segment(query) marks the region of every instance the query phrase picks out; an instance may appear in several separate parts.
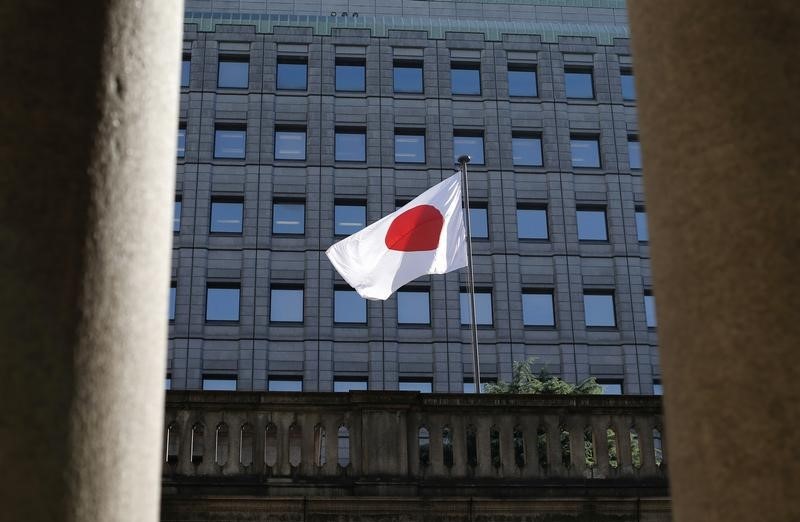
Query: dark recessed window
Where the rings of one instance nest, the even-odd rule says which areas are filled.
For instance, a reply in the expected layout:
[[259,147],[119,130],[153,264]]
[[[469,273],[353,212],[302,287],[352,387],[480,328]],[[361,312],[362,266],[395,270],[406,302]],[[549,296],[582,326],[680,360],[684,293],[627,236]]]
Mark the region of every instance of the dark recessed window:
[[623,395],[623,382],[620,380],[597,380],[598,384],[601,386],[602,390],[601,395]]
[[335,68],[335,87],[336,91],[365,92],[365,61],[362,59],[353,59],[337,58]]
[[236,376],[220,375],[203,375],[202,388],[205,391],[236,391],[237,387],[237,380]]
[[399,93],[423,93],[423,73],[422,62],[416,61],[409,61],[395,60],[393,70],[393,84],[394,92]]
[[188,54],[184,54],[182,58],[181,69],[181,74],[180,87],[188,87],[190,84],[191,60],[191,56]]
[[182,200],[177,197],[174,203],[173,224],[173,232],[180,232],[181,220],[182,204]]
[[241,200],[223,199],[212,199],[211,206],[211,215],[210,232],[215,233],[229,233],[238,234],[242,233],[243,207],[243,203]]
[[366,161],[366,131],[363,129],[349,129],[337,128],[335,132],[335,161],[349,161],[362,162]]
[[653,394],[659,396],[663,395],[663,386],[661,382],[662,381],[654,380],[653,385]]
[[214,157],[222,159],[245,159],[246,132],[244,128],[221,128],[217,127],[215,132]]
[[395,129],[395,162],[400,163],[425,163],[426,159],[425,148],[425,136],[424,131],[418,130]]
[[303,57],[278,57],[277,62],[277,71],[276,88],[282,90],[307,90],[307,58]]
[[567,98],[590,99],[594,98],[593,77],[591,68],[565,68],[565,89]]
[[[489,326],[493,324],[492,294],[490,290],[486,289],[476,289],[475,296],[476,324],[480,326]],[[471,304],[470,295],[467,291],[462,289],[460,293],[460,321],[461,325],[470,325],[472,321],[471,318]]]
[[346,377],[340,378],[336,377],[334,380],[333,392],[345,392],[363,390],[368,390],[368,381],[366,377]]
[[551,290],[545,291],[526,291],[522,293],[523,316],[523,324],[526,326],[555,326],[553,294]]
[[636,100],[636,94],[633,74],[631,70],[622,69],[621,72],[621,86],[622,98],[625,100]]
[[470,207],[470,235],[472,238],[485,239],[489,238],[488,219],[488,211],[486,207],[478,206],[471,204]]
[[651,291],[646,291],[644,295],[644,300],[646,320],[646,325],[650,328],[654,328],[657,326],[655,298]]
[[592,137],[571,137],[570,142],[571,159],[573,168],[597,168],[601,167],[599,148],[599,139]]
[[483,133],[480,131],[454,131],[453,143],[454,155],[454,162],[456,162],[459,156],[466,154],[471,157],[471,165],[481,165],[485,164],[484,155],[484,148]]
[[616,326],[615,314],[614,295],[612,291],[600,291],[598,292],[584,293],[584,301],[585,321],[586,327],[612,327]]
[[542,153],[542,146],[540,136],[522,133],[512,133],[512,157],[514,166],[543,166]]
[[175,320],[176,300],[176,292],[177,288],[176,286],[176,282],[172,281],[170,286],[169,297],[168,320]]
[[301,202],[273,202],[273,234],[304,234],[304,219],[305,205]]
[[273,392],[301,392],[303,389],[303,382],[302,377],[297,376],[285,377],[281,376],[279,377],[269,377],[268,382],[268,391]]
[[478,95],[481,94],[480,72],[480,64],[468,62],[453,62],[451,65],[451,90],[452,94]]
[[399,290],[397,293],[397,302],[398,324],[422,324],[426,325],[430,324],[430,298],[428,290]]
[[398,386],[398,391],[414,391],[422,393],[432,393],[432,381],[429,379],[400,379]]
[[344,288],[334,289],[334,323],[352,323],[363,324],[367,322],[367,307],[366,300],[363,298],[354,290]]
[[547,212],[546,208],[517,208],[517,230],[519,239],[549,239],[548,229]]
[[515,64],[508,64],[508,80],[509,96],[524,96],[533,97],[537,96],[537,74],[535,65]]
[[186,131],[185,124],[182,123],[178,130],[177,139],[177,147],[176,152],[177,158],[184,158],[186,150]]
[[608,241],[607,233],[606,214],[605,209],[595,208],[578,208],[576,211],[577,219],[578,239],[588,241]]
[[290,127],[276,127],[275,132],[275,136],[274,155],[276,160],[306,160],[306,131],[304,128]]
[[649,241],[649,235],[647,218],[647,214],[643,208],[640,207],[636,209],[635,215],[636,223],[637,240],[640,242],[645,242]]
[[211,285],[207,286],[206,321],[239,321],[239,307],[240,289],[239,285],[221,284],[223,285]]
[[218,80],[218,87],[223,88],[247,88],[249,84],[249,64],[247,56],[229,56],[225,57],[220,57],[219,61]]
[[350,235],[361,230],[366,226],[366,208],[365,204],[349,203],[338,203],[335,205],[334,216],[335,221],[334,226],[334,235]]
[[271,287],[270,310],[270,322],[303,322],[303,306],[304,290],[299,287]]
[[636,137],[628,136],[628,145],[629,165],[631,169],[641,169],[642,167],[641,149],[639,141]]
[[165,382],[164,387],[165,390],[171,390],[172,388],[172,379],[171,374],[167,374],[165,378]]

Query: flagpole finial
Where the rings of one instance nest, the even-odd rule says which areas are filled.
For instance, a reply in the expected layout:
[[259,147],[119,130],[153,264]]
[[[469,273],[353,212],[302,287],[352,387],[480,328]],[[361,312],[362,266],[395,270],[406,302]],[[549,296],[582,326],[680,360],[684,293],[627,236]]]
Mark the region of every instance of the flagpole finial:
[[467,154],[463,154],[457,158],[457,163],[461,165],[467,164],[471,161],[471,157]]

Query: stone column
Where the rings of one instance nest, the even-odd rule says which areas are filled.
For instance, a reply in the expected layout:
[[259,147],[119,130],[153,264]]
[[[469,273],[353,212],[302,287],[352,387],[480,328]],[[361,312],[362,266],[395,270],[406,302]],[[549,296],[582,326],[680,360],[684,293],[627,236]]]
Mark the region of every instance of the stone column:
[[636,78],[639,97],[641,136],[664,378],[669,470],[676,521],[758,520],[762,522],[800,520],[798,404],[800,325],[800,51],[800,4],[795,0],[747,2],[677,0],[629,2]]
[[4,3],[0,10],[0,99],[0,170],[0,264],[0,332],[0,463],[0,501],[5,521],[157,521],[161,463],[166,339],[182,18],[182,1],[158,0],[84,0],[80,2],[25,1]]

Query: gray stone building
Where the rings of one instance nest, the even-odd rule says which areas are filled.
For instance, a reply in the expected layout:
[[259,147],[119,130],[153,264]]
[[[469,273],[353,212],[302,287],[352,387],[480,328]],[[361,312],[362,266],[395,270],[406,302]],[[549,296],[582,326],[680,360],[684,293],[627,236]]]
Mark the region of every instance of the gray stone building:
[[472,2],[396,0],[186,0],[167,385],[174,389],[203,389],[338,391],[353,389],[461,392],[472,386],[470,333],[461,304],[466,278],[464,271],[417,279],[385,302],[363,302],[337,275],[323,253],[332,243],[391,212],[454,171],[454,157],[466,151],[474,157],[469,169],[482,374],[485,380],[510,379],[512,362],[530,357],[570,382],[596,375],[611,393],[649,394],[661,392],[631,56],[624,0],[477,0]]

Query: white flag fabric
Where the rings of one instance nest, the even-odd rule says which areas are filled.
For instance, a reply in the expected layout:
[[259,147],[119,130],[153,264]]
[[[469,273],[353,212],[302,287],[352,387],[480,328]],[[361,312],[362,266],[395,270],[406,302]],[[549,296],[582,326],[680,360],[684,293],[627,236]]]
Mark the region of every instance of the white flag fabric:
[[400,287],[421,276],[428,274],[442,274],[467,266],[466,238],[462,208],[461,175],[457,173],[431,188],[401,208],[360,231],[334,244],[325,252],[340,275],[365,299],[385,300]]

